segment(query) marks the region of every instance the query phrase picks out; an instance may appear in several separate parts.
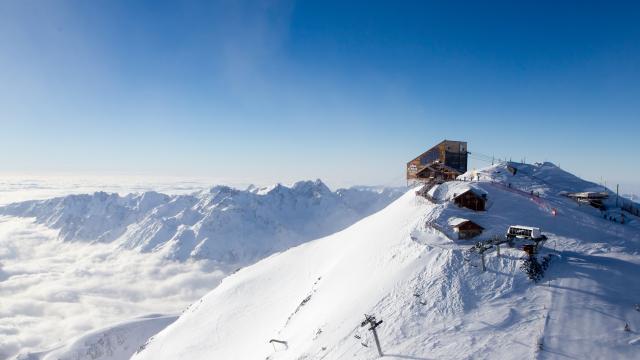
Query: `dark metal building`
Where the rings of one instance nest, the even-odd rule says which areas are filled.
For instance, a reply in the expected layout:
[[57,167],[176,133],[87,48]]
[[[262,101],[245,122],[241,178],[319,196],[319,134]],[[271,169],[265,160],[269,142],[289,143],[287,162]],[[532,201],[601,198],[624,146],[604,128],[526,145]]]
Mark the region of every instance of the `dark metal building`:
[[453,180],[458,176],[467,171],[467,142],[458,141],[444,140],[438,144],[407,163],[407,180],[411,182],[429,182],[433,181],[438,182]]

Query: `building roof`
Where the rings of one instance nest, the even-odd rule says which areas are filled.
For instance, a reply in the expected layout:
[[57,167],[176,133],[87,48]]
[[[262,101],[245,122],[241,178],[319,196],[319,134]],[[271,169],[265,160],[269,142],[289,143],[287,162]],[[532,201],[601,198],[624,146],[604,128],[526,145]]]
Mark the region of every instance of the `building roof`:
[[456,228],[457,228],[467,223],[470,223],[476,226],[481,229],[485,229],[483,227],[472,221],[467,219],[455,217],[451,217],[450,219],[449,217],[448,223],[451,227]]
[[608,193],[604,192],[576,192],[574,193],[567,193],[567,196],[570,197],[585,199],[604,199],[608,198]]
[[[415,174],[419,174],[428,170],[430,170],[436,172],[445,170],[451,172],[458,173],[456,174],[461,174],[461,172],[460,171],[456,169],[446,165],[438,161],[434,162],[434,163],[427,165],[422,169]],[[435,165],[438,164],[436,165],[442,168],[443,169],[438,169],[434,168],[434,164]]]
[[461,224],[469,220],[467,219],[455,217],[450,217],[448,220],[449,225],[453,227],[459,226]]
[[536,227],[520,225],[512,225],[508,228],[514,228],[530,230],[540,230],[540,228]]
[[488,194],[487,192],[482,189],[474,187],[469,187],[463,191],[459,194],[456,195],[452,198],[456,199],[461,196],[469,192],[470,192],[479,197],[487,196]]

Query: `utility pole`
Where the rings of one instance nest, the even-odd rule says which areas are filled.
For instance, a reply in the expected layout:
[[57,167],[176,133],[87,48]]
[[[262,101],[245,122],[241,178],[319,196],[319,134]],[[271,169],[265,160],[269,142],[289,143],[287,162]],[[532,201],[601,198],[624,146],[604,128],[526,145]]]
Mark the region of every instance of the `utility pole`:
[[361,327],[363,327],[370,324],[370,328],[368,330],[372,331],[377,348],[380,357],[384,357],[381,347],[376,329],[383,321],[383,320],[376,321],[376,320],[375,316],[365,314],[365,320],[361,322]]
[[483,250],[481,254],[482,266],[482,270],[483,272],[486,271],[485,259],[485,255]]
[[618,207],[619,199],[619,184],[617,184],[616,187],[616,207]]
[[483,272],[486,271],[485,255],[485,251],[489,248],[484,242],[479,242],[478,245],[479,249],[478,250],[479,255],[480,253],[481,259],[481,263],[482,267],[481,268]]

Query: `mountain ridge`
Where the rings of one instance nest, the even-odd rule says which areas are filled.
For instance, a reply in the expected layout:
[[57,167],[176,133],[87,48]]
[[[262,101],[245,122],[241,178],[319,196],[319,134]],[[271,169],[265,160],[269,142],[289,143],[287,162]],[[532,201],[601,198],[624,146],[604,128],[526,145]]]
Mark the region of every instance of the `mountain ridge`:
[[[604,218],[598,209],[578,204],[561,193],[568,190],[583,191],[595,185],[572,176],[551,164],[538,164],[516,175],[509,174],[505,163],[473,172],[478,181],[455,181],[440,185],[437,202],[432,202],[410,191],[384,209],[333,235],[306,243],[267,258],[232,275],[190,308],[174,323],[153,337],[132,360],[187,358],[194,359],[222,358],[229,359],[369,359],[377,357],[371,332],[360,326],[365,314],[371,314],[384,321],[378,329],[385,358],[395,359],[526,358],[554,358],[558,353],[577,358],[633,358],[640,340],[636,333],[622,330],[626,322],[632,330],[640,327],[640,318],[632,305],[640,299],[640,282],[634,274],[640,270],[640,222],[632,217],[624,225]],[[548,239],[537,256],[551,260],[541,283],[535,283],[522,269],[525,257],[521,249],[504,245],[499,257],[494,250],[485,257],[487,271],[482,272],[479,253],[470,251],[475,242],[451,241],[450,235],[432,226],[446,227],[450,217],[471,218],[487,229],[483,240],[505,232],[509,225],[521,223],[542,228]],[[491,204],[484,213],[457,207],[451,200],[452,195],[469,186],[476,187],[487,193]],[[286,342],[286,346],[271,346],[270,339]],[[588,319],[593,327],[585,326],[583,319]]]
[[169,258],[181,261],[192,259],[205,259],[237,265],[244,265],[271,253],[282,250],[301,242],[333,233],[382,208],[399,196],[401,192],[398,188],[389,188],[379,191],[353,188],[331,191],[320,179],[312,181],[300,181],[289,187],[279,184],[267,188],[249,187],[243,190],[221,185],[187,195],[167,195],[152,191],[121,196],[102,192],[15,203],[0,207],[0,214],[25,217],[34,217],[36,222],[58,230],[62,241],[83,241],[112,243],[120,248],[146,252],[162,252]]

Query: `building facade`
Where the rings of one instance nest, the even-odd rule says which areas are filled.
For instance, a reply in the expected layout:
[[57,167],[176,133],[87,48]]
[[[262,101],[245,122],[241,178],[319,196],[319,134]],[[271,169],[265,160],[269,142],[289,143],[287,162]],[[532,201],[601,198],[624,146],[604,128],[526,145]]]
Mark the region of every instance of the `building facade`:
[[407,163],[407,178],[408,182],[428,182],[432,181],[439,182],[454,180],[458,176],[467,171],[467,161],[468,155],[466,142],[458,141],[444,140],[438,144]]

